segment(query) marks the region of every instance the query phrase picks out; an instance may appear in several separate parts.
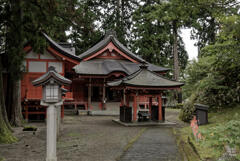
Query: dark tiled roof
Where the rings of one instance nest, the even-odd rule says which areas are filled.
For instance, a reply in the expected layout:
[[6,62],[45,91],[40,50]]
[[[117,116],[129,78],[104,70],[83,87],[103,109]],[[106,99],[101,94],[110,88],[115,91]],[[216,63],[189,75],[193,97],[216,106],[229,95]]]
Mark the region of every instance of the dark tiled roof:
[[[125,74],[129,75],[139,70],[139,65],[141,64],[137,64],[126,60],[105,59],[93,59],[95,60],[83,61],[77,65],[73,68],[77,74],[88,75],[107,75],[113,72],[119,71],[122,72],[127,73]],[[159,67],[155,65],[149,64],[149,70],[157,72],[162,72],[170,70],[167,68]]]
[[64,77],[58,73],[56,72],[54,67],[50,66],[48,69],[48,72],[47,72],[35,80],[33,82],[32,80],[32,84],[35,86],[40,86],[47,83],[48,82],[53,78],[60,84],[64,85],[68,85],[71,84],[72,81]]
[[179,87],[184,85],[184,83],[179,83],[181,82],[174,81],[167,79],[160,75],[151,71],[145,67],[141,67],[138,71],[130,75],[118,80],[106,83],[108,84],[106,85],[113,86],[129,86],[146,87],[150,87],[159,88],[164,87],[168,88],[175,87]]
[[107,34],[104,38],[104,39],[99,42],[95,45],[83,53],[79,55],[79,58],[83,59],[89,56],[90,56],[98,51],[102,49],[110,42],[111,42],[118,47],[119,51],[120,50],[127,55],[133,59],[139,62],[145,62],[145,60],[136,55],[129,50],[122,44],[118,41],[114,35],[115,34]]
[[59,52],[64,55],[75,60],[76,60],[80,61],[81,59],[77,56],[75,54],[75,50],[72,50],[69,48],[60,43],[61,44],[59,44],[50,38],[49,36],[44,33],[43,34],[44,36],[50,44],[51,48],[52,47]]

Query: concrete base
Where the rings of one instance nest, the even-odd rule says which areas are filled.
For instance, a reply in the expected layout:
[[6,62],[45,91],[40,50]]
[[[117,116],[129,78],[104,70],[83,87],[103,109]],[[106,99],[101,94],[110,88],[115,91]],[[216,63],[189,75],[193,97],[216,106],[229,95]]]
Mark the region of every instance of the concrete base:
[[78,110],[78,115],[83,116],[84,116],[88,115],[89,111],[87,110]]
[[172,127],[176,125],[176,123],[167,121],[161,122],[153,121],[139,122],[135,122],[127,123],[123,122],[118,119],[113,119],[112,121],[121,125],[128,127],[144,126],[159,126],[168,127]]
[[119,116],[119,111],[101,110],[103,111],[99,110],[78,110],[78,115],[83,116],[89,115],[92,116]]
[[102,111],[89,111],[88,114],[92,116],[119,116],[119,111],[112,111],[104,110]]

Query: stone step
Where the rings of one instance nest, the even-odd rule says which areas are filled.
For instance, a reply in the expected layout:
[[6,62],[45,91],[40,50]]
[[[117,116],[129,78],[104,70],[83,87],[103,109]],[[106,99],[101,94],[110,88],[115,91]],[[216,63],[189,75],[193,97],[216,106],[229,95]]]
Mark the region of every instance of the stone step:
[[74,109],[64,109],[64,115],[76,115],[77,113],[78,112]]
[[97,111],[89,111],[88,114],[94,116],[119,116],[119,111],[113,111],[105,110],[101,111],[99,110]]

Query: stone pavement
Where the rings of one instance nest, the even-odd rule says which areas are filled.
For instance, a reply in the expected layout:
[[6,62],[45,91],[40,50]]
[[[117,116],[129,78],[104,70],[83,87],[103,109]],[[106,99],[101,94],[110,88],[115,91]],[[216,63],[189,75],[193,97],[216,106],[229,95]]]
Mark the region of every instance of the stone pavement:
[[147,129],[129,149],[121,156],[120,161],[180,161],[181,159],[176,145],[174,136],[173,136],[171,128],[156,127],[152,127]]

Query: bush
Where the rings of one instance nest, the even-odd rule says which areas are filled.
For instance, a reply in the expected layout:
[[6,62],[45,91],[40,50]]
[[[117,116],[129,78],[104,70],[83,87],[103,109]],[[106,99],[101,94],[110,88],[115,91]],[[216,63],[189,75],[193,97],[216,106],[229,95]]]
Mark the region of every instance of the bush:
[[179,115],[179,119],[185,122],[190,122],[188,121],[192,120],[193,113],[195,108],[194,107],[193,103],[189,101],[190,102],[188,102],[184,104],[182,109],[181,110]]
[[181,110],[179,115],[179,119],[185,122],[190,122],[190,119],[191,121],[193,117],[193,113],[195,109],[194,107],[194,103],[195,103],[198,97],[196,94],[192,94],[183,104],[183,108]]
[[181,103],[177,103],[175,108],[178,109],[183,109],[183,104]]

